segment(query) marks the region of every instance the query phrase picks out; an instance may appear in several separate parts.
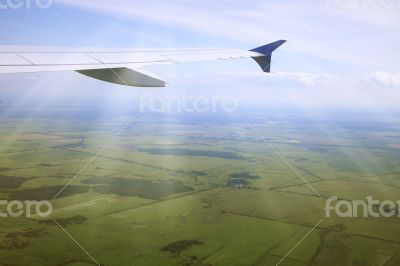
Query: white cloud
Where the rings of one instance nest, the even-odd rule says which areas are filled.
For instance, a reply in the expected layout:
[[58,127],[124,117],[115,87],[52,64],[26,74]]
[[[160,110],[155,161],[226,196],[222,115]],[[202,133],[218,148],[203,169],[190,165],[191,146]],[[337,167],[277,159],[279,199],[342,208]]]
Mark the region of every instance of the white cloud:
[[372,80],[384,86],[387,86],[396,87],[400,89],[400,73],[392,73],[380,71],[379,72],[375,72],[371,73],[365,75],[367,79],[368,80]]
[[304,72],[281,72],[269,74],[249,71],[245,72],[241,71],[227,72],[210,70],[201,72],[194,72],[182,65],[177,71],[168,72],[158,71],[159,75],[168,82],[167,88],[148,89],[127,87],[110,84],[70,72],[34,74],[25,75],[21,74],[2,77],[2,84],[8,83],[7,87],[3,85],[2,89],[3,93],[15,95],[22,101],[39,99],[48,103],[61,102],[68,102],[75,104],[89,102],[111,107],[121,105],[135,105],[137,98],[144,94],[149,94],[161,98],[184,94],[196,97],[218,98],[229,97],[236,99],[241,105],[254,104],[262,104],[266,105],[285,104],[301,106],[312,105],[333,105],[354,106],[358,105],[397,106],[400,98],[400,89],[399,74],[382,72],[353,75],[319,74]]

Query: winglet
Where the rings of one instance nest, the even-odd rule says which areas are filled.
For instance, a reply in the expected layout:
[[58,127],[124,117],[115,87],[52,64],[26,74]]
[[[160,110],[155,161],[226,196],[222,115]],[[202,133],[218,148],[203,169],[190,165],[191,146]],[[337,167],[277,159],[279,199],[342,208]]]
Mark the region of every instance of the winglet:
[[280,40],[275,42],[258,47],[250,50],[252,52],[258,53],[260,55],[256,56],[252,56],[252,57],[260,66],[264,72],[270,72],[271,62],[272,52],[274,51],[286,42],[286,40]]

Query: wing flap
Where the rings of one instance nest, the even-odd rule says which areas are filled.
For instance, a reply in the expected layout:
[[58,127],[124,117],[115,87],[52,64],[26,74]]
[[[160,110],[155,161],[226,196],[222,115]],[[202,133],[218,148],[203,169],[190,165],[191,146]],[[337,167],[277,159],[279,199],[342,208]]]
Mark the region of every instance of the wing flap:
[[250,57],[251,53],[248,51],[232,51],[222,50],[220,51],[214,51],[210,52],[204,51],[193,52],[181,53],[169,53],[164,55],[164,57],[180,63],[196,62],[207,61],[222,59],[231,59],[246,58]]
[[24,59],[20,56],[18,54],[4,53],[0,53],[0,66],[13,66],[28,65],[32,65],[30,62]]
[[150,53],[143,53],[123,52],[121,53],[90,53],[90,55],[103,63],[109,64],[112,63],[140,63],[157,62],[170,61],[163,58],[160,54]]
[[85,65],[94,64],[100,64],[100,62],[86,54],[80,53],[20,53],[20,57],[21,56],[35,65],[72,65],[70,64],[76,65],[87,64]]
[[95,69],[83,70],[79,70],[76,72],[90,77],[96,79],[108,82],[122,85],[140,87],[165,87],[165,82],[157,77],[153,74],[143,69],[132,69],[124,67],[120,68]]

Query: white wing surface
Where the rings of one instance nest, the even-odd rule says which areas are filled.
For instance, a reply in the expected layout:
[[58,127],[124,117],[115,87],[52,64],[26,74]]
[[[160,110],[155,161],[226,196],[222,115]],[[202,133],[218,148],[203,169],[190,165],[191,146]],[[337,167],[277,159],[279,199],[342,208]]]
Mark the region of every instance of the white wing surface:
[[5,46],[0,46],[0,73],[15,73],[32,72],[55,71],[65,71],[72,70],[93,78],[105,81],[129,86],[150,87],[165,87],[165,82],[159,78],[145,70],[146,66],[166,64],[173,64],[206,61],[222,59],[252,58],[260,65],[264,72],[270,72],[270,68],[272,52],[285,42],[282,40],[250,50],[226,49],[112,49],[90,48],[65,48],[43,47]]

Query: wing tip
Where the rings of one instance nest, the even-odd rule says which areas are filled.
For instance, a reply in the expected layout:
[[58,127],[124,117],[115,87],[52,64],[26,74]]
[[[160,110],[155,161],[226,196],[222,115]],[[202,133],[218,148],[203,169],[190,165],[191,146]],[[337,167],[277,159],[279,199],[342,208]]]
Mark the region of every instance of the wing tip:
[[274,51],[288,41],[284,40],[278,40],[278,41],[271,43],[258,47],[255,48],[250,50],[250,51],[259,53],[265,55],[271,55],[273,51]]
[[248,51],[254,52],[260,54],[257,56],[252,56],[252,57],[257,63],[261,68],[263,72],[265,72],[269,73],[271,70],[271,63],[272,53],[282,45],[288,41],[285,40],[278,40],[278,41],[261,46],[250,50]]

